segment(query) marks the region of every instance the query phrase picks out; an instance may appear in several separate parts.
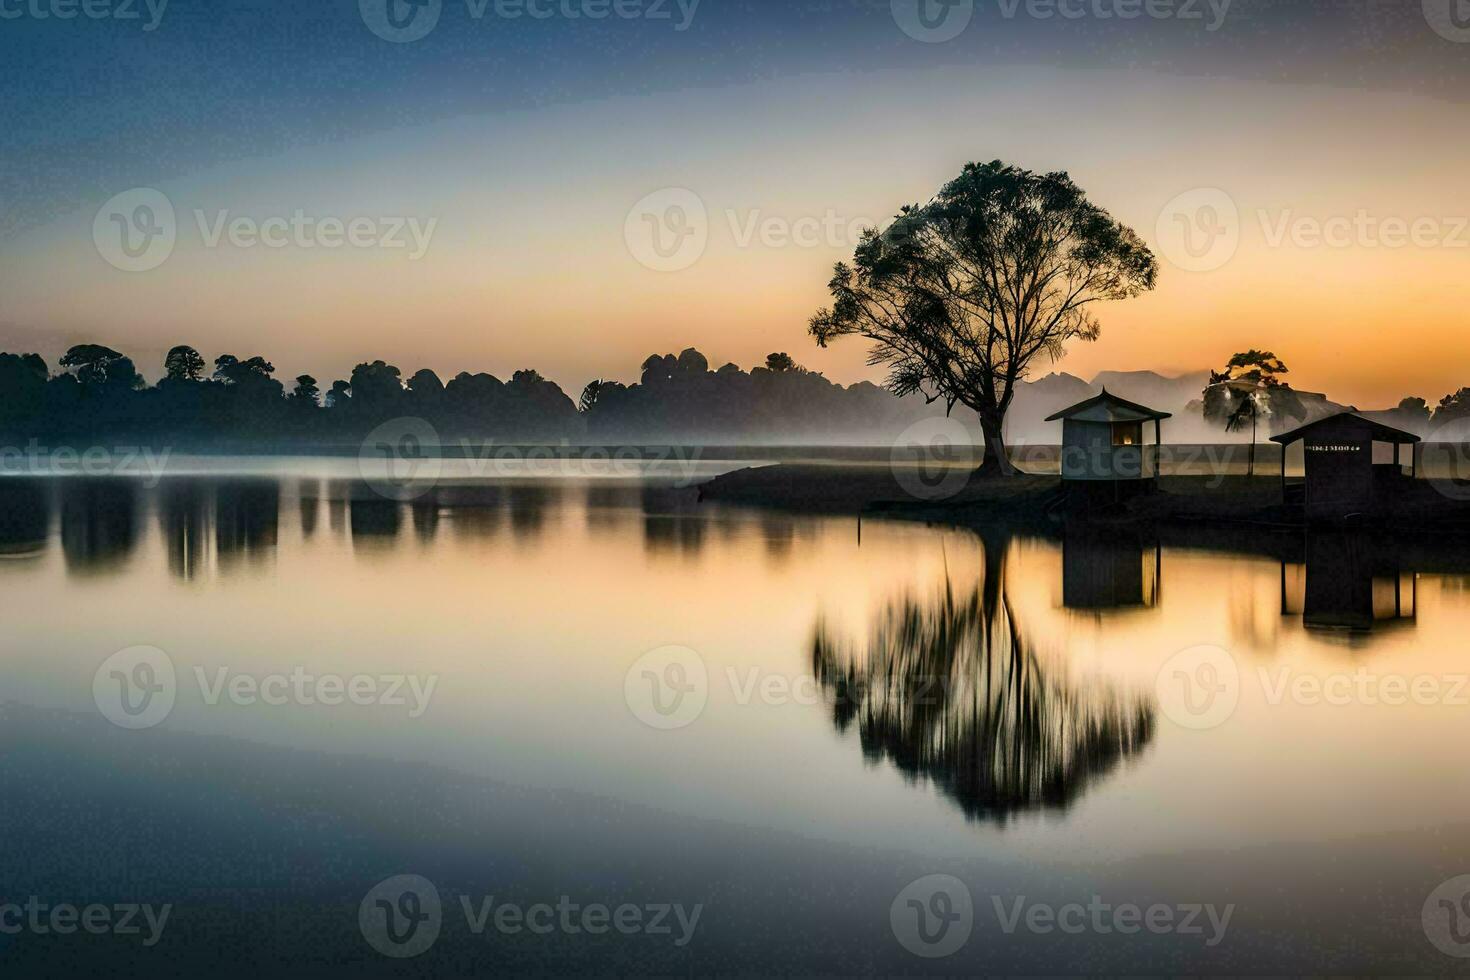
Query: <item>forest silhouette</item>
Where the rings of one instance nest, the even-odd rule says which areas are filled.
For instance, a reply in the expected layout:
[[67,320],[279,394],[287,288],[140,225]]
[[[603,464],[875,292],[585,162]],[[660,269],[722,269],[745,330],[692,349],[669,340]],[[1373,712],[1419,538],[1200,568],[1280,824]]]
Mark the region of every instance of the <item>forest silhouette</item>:
[[353,445],[384,422],[411,416],[428,422],[443,442],[466,439],[536,442],[878,441],[891,438],[913,422],[943,411],[919,398],[899,398],[866,381],[845,387],[801,367],[787,354],[775,353],[748,372],[731,363],[712,371],[707,358],[696,349],[646,358],[636,383],[596,380],[586,385],[577,402],[534,369],[517,370],[507,382],[487,373],[460,372],[445,384],[433,370],[421,369],[406,378],[398,367],[379,360],[357,364],[349,376],[324,387],[312,375],[299,375],[288,390],[266,358],[219,355],[210,370],[196,349],[179,345],[168,352],[161,381],[147,383],[130,357],[100,344],[72,346],[53,368],[38,354],[0,353],[0,441],[18,447],[32,440],[59,445],[140,443],[146,445],[283,448],[299,445]]

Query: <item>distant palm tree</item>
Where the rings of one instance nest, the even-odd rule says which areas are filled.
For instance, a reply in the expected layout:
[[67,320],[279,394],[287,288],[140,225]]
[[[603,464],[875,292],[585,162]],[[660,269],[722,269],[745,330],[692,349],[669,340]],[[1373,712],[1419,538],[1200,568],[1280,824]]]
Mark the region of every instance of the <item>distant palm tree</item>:
[[1251,435],[1248,451],[1248,476],[1253,476],[1259,419],[1263,413],[1269,417],[1287,416],[1303,422],[1307,414],[1297,394],[1280,376],[1290,371],[1273,352],[1252,350],[1233,356],[1222,372],[1211,372],[1210,381],[1205,390],[1204,413],[1207,419],[1223,423],[1227,432],[1241,432],[1249,421]]

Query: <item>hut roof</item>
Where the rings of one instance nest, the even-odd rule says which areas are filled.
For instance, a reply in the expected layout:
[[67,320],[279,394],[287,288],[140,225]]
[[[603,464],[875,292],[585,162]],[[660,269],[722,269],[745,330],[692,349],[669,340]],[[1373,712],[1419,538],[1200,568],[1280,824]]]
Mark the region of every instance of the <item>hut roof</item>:
[[1401,444],[1418,443],[1422,441],[1420,436],[1352,412],[1343,412],[1314,421],[1285,433],[1271,437],[1271,441],[1285,446],[1316,432],[1336,433],[1368,434],[1373,441]]
[[1100,394],[1062,410],[1048,417],[1045,421],[1074,420],[1100,422],[1123,422],[1163,420],[1172,417],[1171,413],[1161,412],[1113,395],[1104,388]]

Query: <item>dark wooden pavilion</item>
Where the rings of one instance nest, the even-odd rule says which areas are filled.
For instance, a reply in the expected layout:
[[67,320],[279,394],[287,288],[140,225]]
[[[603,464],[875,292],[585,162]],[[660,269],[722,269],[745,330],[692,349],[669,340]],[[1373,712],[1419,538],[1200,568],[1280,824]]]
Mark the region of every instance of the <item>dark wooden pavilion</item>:
[[[1308,521],[1337,521],[1384,514],[1417,474],[1417,459],[1412,447],[1421,441],[1421,437],[1349,411],[1324,418],[1270,439],[1282,446],[1281,476],[1284,501],[1302,500]],[[1286,477],[1287,448],[1299,440],[1303,445],[1305,475],[1299,499]],[[1392,447],[1392,462],[1374,463],[1374,444],[1385,444]],[[1411,446],[1409,466],[1406,470],[1401,461],[1401,446]]]

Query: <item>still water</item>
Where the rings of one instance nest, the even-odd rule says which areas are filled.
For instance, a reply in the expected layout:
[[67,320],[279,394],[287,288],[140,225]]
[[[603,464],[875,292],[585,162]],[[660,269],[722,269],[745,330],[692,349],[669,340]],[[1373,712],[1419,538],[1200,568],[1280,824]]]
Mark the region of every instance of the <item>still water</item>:
[[[1373,541],[1319,535],[1280,541],[1254,555],[1094,534],[1018,539],[901,522],[790,515],[701,505],[687,483],[722,469],[600,478],[447,479],[414,500],[386,500],[339,462],[297,460],[153,480],[79,478],[0,481],[0,590],[5,606],[0,901],[172,905],[160,935],[0,933],[0,964],[63,971],[100,965],[119,975],[186,971],[430,975],[517,971],[831,972],[1453,970],[1425,930],[1426,899],[1442,882],[1469,871],[1470,579]],[[360,916],[375,885],[400,874],[431,882],[439,902],[432,941],[412,958],[386,957]],[[1107,912],[1075,932],[1015,910],[1105,905],[1229,910],[1228,926],[1128,930]],[[641,925],[626,931],[561,923],[547,934],[469,915],[484,904],[637,906]],[[903,934],[904,890],[918,879],[921,908],[948,915],[955,896],[934,900],[933,874],[960,881],[972,906],[950,954]]]

